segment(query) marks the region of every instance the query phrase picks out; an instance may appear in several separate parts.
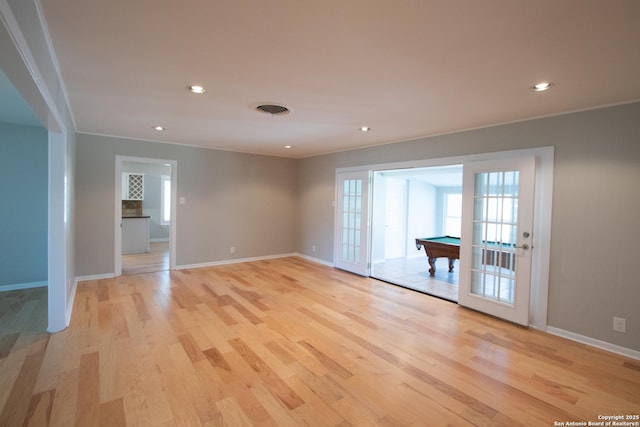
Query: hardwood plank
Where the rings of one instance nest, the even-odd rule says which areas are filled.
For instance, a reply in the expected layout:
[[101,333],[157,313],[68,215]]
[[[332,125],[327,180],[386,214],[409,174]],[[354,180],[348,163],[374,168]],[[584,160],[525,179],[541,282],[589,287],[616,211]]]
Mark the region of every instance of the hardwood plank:
[[268,414],[270,418],[274,420],[277,426],[286,426],[296,427],[303,424],[293,411],[289,408],[262,382],[254,382],[251,387],[251,391],[255,398]]
[[0,426],[9,426],[22,424],[22,420],[28,415],[29,405],[38,374],[40,370],[44,356],[48,338],[44,338],[36,342],[37,346],[36,351],[26,356],[13,385],[10,389],[10,393],[0,413]]
[[221,353],[215,348],[210,348],[203,352],[206,358],[213,367],[220,371],[222,378],[226,377],[228,375],[232,375],[232,368]]
[[173,422],[174,419],[169,400],[164,390],[164,384],[163,379],[168,361],[168,356],[163,343],[156,343],[146,346],[141,346],[134,349],[135,360],[138,373],[140,377],[140,385],[143,393],[148,415],[152,425],[159,425],[169,422]]
[[37,393],[32,395],[29,405],[28,410],[23,423],[24,427],[30,427],[45,426],[49,425],[55,394],[55,390],[48,390],[48,391]]
[[303,404],[302,400],[282,379],[277,376],[269,366],[265,364],[263,360],[259,358],[253,350],[239,337],[230,341],[230,343],[250,367],[256,372],[278,399],[289,409],[293,409]]
[[75,420],[78,395],[79,370],[75,369],[70,371],[63,371],[60,376],[57,384],[53,406],[49,426],[56,427],[67,427],[75,425]]
[[301,341],[297,343],[306,349],[325,367],[331,372],[337,376],[343,379],[347,379],[352,377],[354,375],[349,371],[330,357],[311,344],[305,341]]
[[178,339],[183,348],[183,349],[193,364],[197,362],[204,359],[204,355],[191,335],[192,334],[185,334],[178,336]]
[[142,376],[138,367],[136,351],[131,339],[127,338],[115,339],[117,359],[116,361],[117,367],[116,371],[118,376],[117,382],[121,388],[120,392],[125,410],[125,414],[127,425],[132,425],[147,424],[151,418],[147,401],[148,396],[145,392],[144,383],[145,377]]
[[245,414],[240,406],[235,399],[229,397],[218,401],[216,405],[221,415],[221,421],[214,425],[239,426],[253,426],[254,424],[250,421],[249,417]]
[[20,334],[19,332],[5,334],[0,337],[0,359],[5,359],[11,351]]
[[118,372],[118,350],[115,339],[113,335],[100,336],[99,353],[99,401],[102,402],[114,401],[122,397],[123,393]]
[[99,424],[100,410],[99,400],[100,388],[99,363],[99,352],[92,352],[94,353],[85,354],[81,357],[79,371],[78,397],[76,417],[75,425],[79,427]]
[[120,427],[126,425],[126,420],[123,401],[122,397],[100,404],[99,412],[99,427]]
[[301,420],[303,425],[314,425],[331,426],[339,424],[346,420],[328,403],[324,401],[299,378],[295,377],[290,380],[292,389],[304,400],[305,404],[294,409],[296,416]]

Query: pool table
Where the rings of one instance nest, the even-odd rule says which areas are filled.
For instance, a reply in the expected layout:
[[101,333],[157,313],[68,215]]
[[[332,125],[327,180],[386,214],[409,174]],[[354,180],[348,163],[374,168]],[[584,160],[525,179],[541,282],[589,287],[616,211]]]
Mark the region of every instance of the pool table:
[[[429,271],[430,276],[434,276],[436,270],[435,263],[437,258],[445,257],[449,259],[449,272],[453,272],[454,260],[460,258],[460,238],[448,236],[439,236],[441,237],[420,238],[416,238],[416,246],[418,250],[424,246],[430,267]],[[515,269],[515,255],[511,252],[499,250],[512,245],[504,243],[500,246],[490,241],[486,246],[496,246],[495,250],[488,248],[482,250],[483,263],[487,265],[498,265],[503,268]]]
[[435,275],[436,269],[435,263],[437,258],[444,257],[449,258],[449,272],[453,272],[454,260],[460,258],[460,238],[448,236],[439,236],[441,237],[419,238],[415,238],[417,250],[424,246],[430,267],[429,272],[432,277]]

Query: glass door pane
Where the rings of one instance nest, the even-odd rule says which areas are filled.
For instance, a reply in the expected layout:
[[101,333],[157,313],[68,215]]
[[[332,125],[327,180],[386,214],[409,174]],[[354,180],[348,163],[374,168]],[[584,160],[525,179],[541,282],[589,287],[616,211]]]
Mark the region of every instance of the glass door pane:
[[463,178],[463,209],[461,247],[459,304],[524,325],[528,324],[531,271],[531,244],[532,238],[535,165],[535,158],[515,158],[480,162],[471,162],[464,165]]
[[334,264],[339,268],[363,275],[368,275],[367,251],[368,247],[368,192],[369,172],[364,170],[359,172],[337,173],[336,231],[336,242],[334,250]]
[[518,171],[502,171],[496,172],[479,173],[475,175],[475,184],[473,224],[471,292],[476,295],[513,305],[514,300],[515,272],[514,242],[517,231],[517,203]]

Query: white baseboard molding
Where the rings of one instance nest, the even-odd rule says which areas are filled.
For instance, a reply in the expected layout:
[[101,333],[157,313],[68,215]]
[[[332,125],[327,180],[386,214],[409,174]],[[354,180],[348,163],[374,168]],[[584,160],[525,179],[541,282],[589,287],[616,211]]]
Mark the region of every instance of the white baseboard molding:
[[303,254],[297,254],[293,255],[296,256],[312,262],[324,265],[330,267],[335,267],[335,265],[331,262],[326,261],[318,258],[313,257]]
[[93,280],[98,280],[115,278],[116,277],[114,273],[108,273],[104,274],[92,275],[81,276],[77,276],[75,280],[76,285],[79,282]]
[[[174,268],[177,270],[199,268],[203,268],[207,267],[225,265],[273,259],[291,257],[299,257],[317,263],[326,265],[330,267],[335,267],[332,263],[316,258],[297,253],[283,253],[285,254],[280,254],[256,257],[227,260],[202,263],[179,265]],[[81,276],[77,276],[75,280],[76,286],[78,282],[94,280],[111,279],[116,277],[114,273],[106,273],[104,274],[89,275]]]
[[549,326],[545,329],[549,333],[555,335],[574,341],[611,352],[635,359],[640,361],[640,351],[630,349],[610,343],[561,329]]
[[15,284],[0,285],[0,292],[4,292],[8,291],[28,289],[48,286],[48,281],[42,281],[40,282],[35,282]]
[[188,269],[209,267],[216,266],[233,264],[265,260],[272,259],[282,258],[294,256],[299,256],[295,253],[288,253],[286,254],[281,254],[265,256],[257,257],[246,258],[227,260],[193,264],[183,265],[176,266],[176,270]]

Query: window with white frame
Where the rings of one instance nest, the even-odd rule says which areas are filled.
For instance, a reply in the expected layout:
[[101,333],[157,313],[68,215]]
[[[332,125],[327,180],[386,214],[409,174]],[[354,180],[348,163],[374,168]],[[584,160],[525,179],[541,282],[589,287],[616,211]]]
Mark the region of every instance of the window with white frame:
[[169,176],[163,175],[161,178],[161,225],[169,225],[171,221],[171,180]]
[[444,227],[445,235],[455,237],[460,237],[461,233],[462,198],[462,194],[446,193],[445,196],[445,204]]

